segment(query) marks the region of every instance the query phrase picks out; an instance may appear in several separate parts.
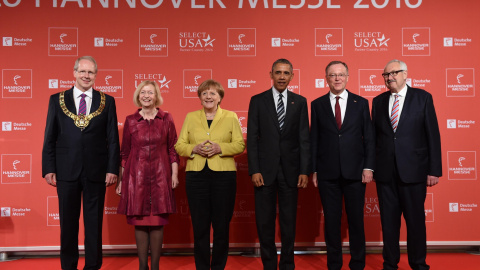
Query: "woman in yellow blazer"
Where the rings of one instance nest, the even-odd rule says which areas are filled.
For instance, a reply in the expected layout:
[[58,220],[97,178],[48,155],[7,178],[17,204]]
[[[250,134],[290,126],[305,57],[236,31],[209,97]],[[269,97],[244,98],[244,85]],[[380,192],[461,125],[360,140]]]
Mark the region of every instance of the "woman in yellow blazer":
[[[237,115],[233,112],[221,109],[219,105],[224,96],[224,90],[220,83],[213,80],[205,80],[198,88],[197,92],[203,108],[199,110],[188,113],[183,124],[175,149],[179,155],[188,158],[186,168],[186,190],[191,216],[194,235],[194,253],[196,269],[224,269],[227,262],[229,242],[229,225],[233,214],[236,192],[236,169],[234,156],[244,152],[245,146]],[[212,257],[210,262],[210,225],[213,229],[213,238]]]

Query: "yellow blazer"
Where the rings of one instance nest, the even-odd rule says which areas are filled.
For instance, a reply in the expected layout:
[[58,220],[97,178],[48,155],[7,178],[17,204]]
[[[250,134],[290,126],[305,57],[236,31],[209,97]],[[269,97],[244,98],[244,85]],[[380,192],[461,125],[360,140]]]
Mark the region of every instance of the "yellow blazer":
[[227,110],[223,110],[218,106],[216,114],[209,129],[204,109],[191,112],[187,114],[177,141],[175,148],[179,156],[188,157],[186,171],[200,171],[204,168],[207,158],[192,153],[193,149],[196,145],[208,140],[219,144],[221,149],[222,153],[208,158],[208,165],[211,170],[216,171],[236,171],[235,162],[233,156],[241,153],[245,150],[245,145],[238,119],[236,113]]

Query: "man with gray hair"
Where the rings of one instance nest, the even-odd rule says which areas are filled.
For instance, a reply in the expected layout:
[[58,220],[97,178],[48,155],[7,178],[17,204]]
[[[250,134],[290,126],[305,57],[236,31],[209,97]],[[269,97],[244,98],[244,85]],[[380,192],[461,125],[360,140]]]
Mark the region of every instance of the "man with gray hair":
[[119,141],[116,110],[114,98],[92,88],[97,74],[97,64],[92,56],[83,56],[76,60],[73,73],[76,80],[75,84],[71,89],[52,95],[50,98],[46,123],[42,156],[42,175],[49,185],[56,187],[59,201],[60,231],[60,256],[62,269],[77,269],[79,255],[78,244],[79,221],[81,205],[83,200],[83,215],[85,231],[85,269],[100,269],[102,264],[102,228],[104,204],[106,187],[116,183],[119,170]]
[[406,84],[407,74],[407,65],[399,60],[391,60],[385,67],[383,75],[386,86],[390,91],[382,93],[373,99],[372,114],[372,119],[376,135],[376,169],[374,174],[379,202],[384,244],[383,251],[384,262],[382,267],[386,270],[397,269],[400,258],[399,242],[402,213],[407,227],[407,246],[409,266],[413,269],[418,270],[431,269],[426,263],[426,231],[424,205],[427,187],[437,185],[442,174],[441,149],[439,129],[435,110],[432,95],[424,90],[410,87]]

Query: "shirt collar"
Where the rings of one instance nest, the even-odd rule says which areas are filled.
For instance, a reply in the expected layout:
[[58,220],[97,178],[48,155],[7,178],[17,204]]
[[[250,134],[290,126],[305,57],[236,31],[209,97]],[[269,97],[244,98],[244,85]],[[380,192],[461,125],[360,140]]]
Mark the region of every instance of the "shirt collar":
[[[403,89],[402,87],[402,90],[397,93],[395,93],[402,97],[405,97],[407,92],[408,87],[406,84]],[[391,95],[393,96],[396,94],[392,92],[391,91]]]
[[[339,95],[338,95],[341,99],[346,100],[348,97],[348,92],[346,89]],[[330,90],[329,95],[329,96],[331,100],[335,99],[337,95],[333,94]]]
[[83,92],[75,86],[74,87],[73,94],[75,98],[81,97],[79,96],[83,93],[86,93],[84,94],[92,99],[93,93],[93,88],[91,88],[88,90],[84,92]]
[[[274,97],[274,98],[278,99],[278,97],[280,94],[280,92],[273,86],[272,85],[272,90]],[[282,93],[282,95],[285,99],[287,97],[288,91],[287,93],[288,89],[289,88],[285,89]]]

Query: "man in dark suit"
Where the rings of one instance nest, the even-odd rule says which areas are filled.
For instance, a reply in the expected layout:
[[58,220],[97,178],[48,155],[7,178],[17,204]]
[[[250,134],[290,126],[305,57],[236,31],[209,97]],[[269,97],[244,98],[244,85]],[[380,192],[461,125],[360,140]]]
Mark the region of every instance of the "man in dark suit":
[[345,89],[349,76],[348,67],[343,61],[331,61],[325,69],[325,77],[330,89],[329,93],[311,102],[311,135],[313,179],[314,186],[318,187],[325,217],[325,229],[324,233],[327,249],[327,265],[329,270],[341,270],[343,265],[341,234],[342,197],[345,201],[345,208],[348,220],[350,249],[351,259],[349,265],[350,269],[364,269],[366,253],[364,227],[364,201],[366,183],[372,182],[375,156],[374,149],[374,132],[370,117],[369,105],[367,100]]
[[294,249],[298,188],[303,188],[307,186],[310,169],[309,128],[307,103],[304,97],[287,90],[288,85],[294,75],[292,65],[287,59],[278,59],[273,65],[270,74],[273,84],[272,88],[251,98],[249,107],[248,120],[247,147],[249,170],[255,189],[255,210],[257,229],[260,243],[261,257],[265,269],[277,269],[277,257],[275,241],[275,226],[277,193],[282,247],[279,265],[279,269],[294,269]]
[[83,213],[85,232],[85,269],[100,269],[102,262],[102,227],[104,203],[106,187],[116,183],[119,169],[119,143],[115,102],[113,98],[93,89],[98,67],[93,57],[84,56],[77,59],[74,66],[74,75],[76,82],[73,88],[51,96],[49,103],[42,156],[42,174],[47,183],[57,188],[59,207],[61,237],[61,245],[60,256],[62,269],[77,269],[79,253],[78,248],[78,235],[81,203],[83,199]]
[[430,268],[426,263],[426,232],[424,206],[427,186],[433,186],[437,184],[442,173],[440,134],[433,101],[431,94],[421,89],[412,88],[406,84],[407,74],[407,66],[404,62],[397,60],[392,60],[385,67],[383,75],[387,87],[390,91],[381,94],[374,98],[372,109],[372,119],[376,134],[376,169],[374,174],[379,202],[384,244],[383,251],[384,262],[382,267],[386,270],[397,269],[400,257],[399,239],[402,213],[407,227],[407,247],[409,264],[412,269],[421,270]]

